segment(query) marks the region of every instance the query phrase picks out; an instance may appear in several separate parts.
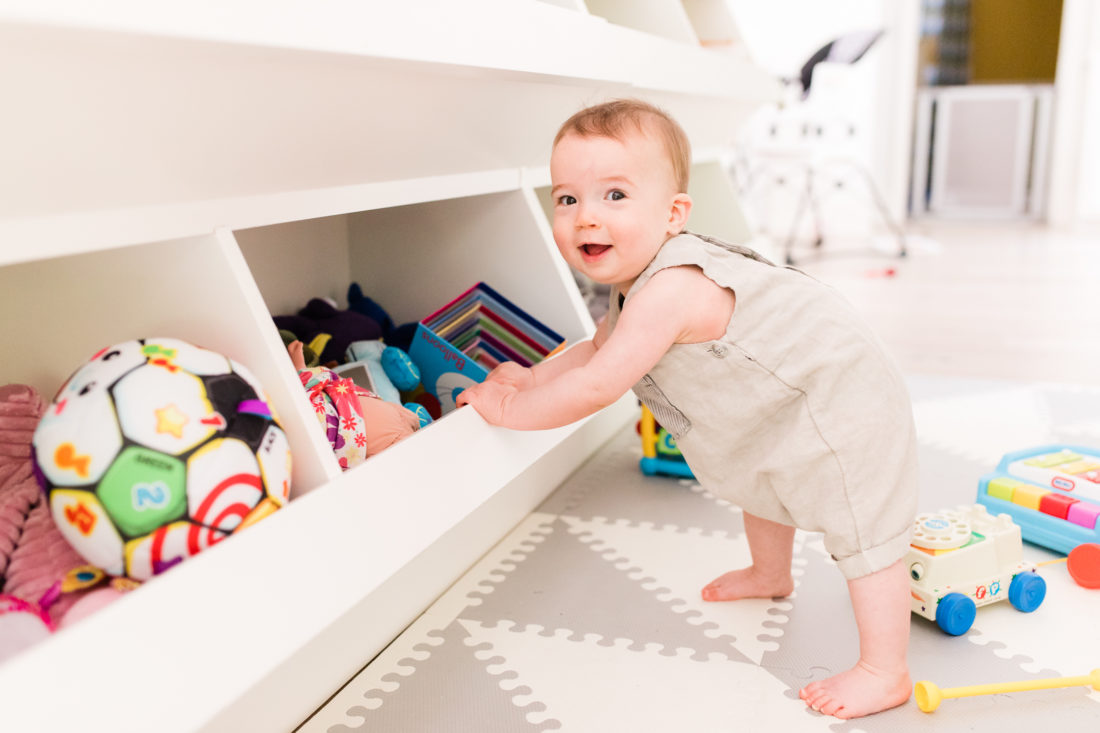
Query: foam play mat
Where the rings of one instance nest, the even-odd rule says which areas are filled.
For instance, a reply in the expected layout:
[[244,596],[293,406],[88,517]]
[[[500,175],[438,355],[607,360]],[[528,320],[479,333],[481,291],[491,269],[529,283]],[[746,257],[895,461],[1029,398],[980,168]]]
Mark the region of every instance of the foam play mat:
[[[358,731],[521,733],[528,731],[790,731],[885,732],[972,731],[1100,730],[1100,691],[1081,686],[946,699],[934,713],[921,713],[914,699],[892,710],[849,722],[822,716],[798,700],[798,690],[809,682],[849,668],[856,660],[859,647],[845,582],[816,534],[798,532],[795,547],[795,593],[786,599],[707,604],[698,597],[701,587],[723,572],[750,563],[739,509],[710,495],[690,479],[643,475],[638,467],[642,449],[632,426],[606,445],[400,636],[299,728],[308,733]],[[1100,447],[1100,388],[914,376],[909,380],[920,444],[920,512],[975,503],[979,482],[1011,450],[1054,443]],[[910,648],[911,676],[943,688],[1088,674],[1100,666],[1100,592],[1076,585],[1062,562],[1039,567],[1047,588],[1043,604],[1028,614],[1002,602],[981,607],[967,632],[951,637],[926,618],[913,615]],[[1048,548],[1024,542],[1023,557],[1034,564],[1061,556]]]

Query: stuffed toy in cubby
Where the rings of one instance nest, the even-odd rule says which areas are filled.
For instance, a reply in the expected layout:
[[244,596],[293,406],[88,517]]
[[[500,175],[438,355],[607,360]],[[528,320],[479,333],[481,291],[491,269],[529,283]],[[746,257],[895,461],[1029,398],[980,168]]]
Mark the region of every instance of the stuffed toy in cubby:
[[383,400],[379,396],[325,366],[307,367],[302,354],[303,344],[295,340],[288,347],[288,353],[310,402],[342,469],[347,470],[415,432],[422,425],[419,416],[401,405]]
[[320,298],[313,298],[295,315],[279,315],[272,317],[278,329],[292,333],[295,339],[317,352],[319,365],[330,366],[342,363],[348,346],[355,341],[381,338],[384,331],[376,320],[353,310],[341,310],[331,301]]
[[[319,355],[312,347],[307,344],[302,344],[302,356],[305,366],[312,368],[320,365],[320,360]],[[290,331],[283,329],[279,329],[279,333],[283,343],[284,347],[289,348],[290,344],[299,340],[295,334]]]
[[349,309],[364,315],[376,321],[382,329],[381,338],[388,345],[396,347],[406,352],[410,349],[416,329],[417,323],[412,322],[399,325],[395,325],[388,312],[375,301],[363,293],[361,288],[358,284],[353,282],[349,287],[347,297]]
[[371,385],[379,397],[391,403],[401,404],[418,415],[422,428],[440,416],[438,401],[422,388],[419,369],[404,350],[394,346],[389,346],[379,340],[353,342],[346,351],[347,365],[361,364],[367,369]]
[[[61,625],[66,625],[87,614],[88,610],[73,612],[94,589],[94,583],[78,582],[81,572],[98,574],[98,580],[103,580],[103,573],[87,566],[85,561],[64,537],[52,518],[47,501],[34,474],[32,454],[32,435],[47,404],[33,387],[10,383],[0,388],[0,661],[32,646]],[[117,597],[122,591],[114,591],[112,596],[101,596],[99,606]]]
[[102,349],[76,371],[59,390],[34,430],[33,443],[36,475],[48,497],[48,507],[60,531],[87,562],[111,575],[147,580],[271,514],[289,500],[291,473],[290,445],[259,382],[240,362],[176,338],[148,338],[127,341]]

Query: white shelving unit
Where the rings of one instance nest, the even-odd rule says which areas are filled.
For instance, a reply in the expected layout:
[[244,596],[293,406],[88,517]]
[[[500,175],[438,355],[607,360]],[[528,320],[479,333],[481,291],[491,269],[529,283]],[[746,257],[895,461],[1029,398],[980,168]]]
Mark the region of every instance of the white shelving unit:
[[[101,346],[143,336],[174,335],[226,354],[248,366],[265,386],[286,430],[294,455],[292,502],[270,518],[162,575],[102,611],[0,666],[0,698],[5,730],[287,730],[302,721],[636,412],[631,397],[579,424],[549,431],[515,432],[488,427],[472,410],[458,411],[349,472],[341,473],[317,426],[270,317],[327,294],[341,303],[353,280],[401,322],[416,320],[478,280],[489,282],[575,343],[594,327],[555,247],[538,197],[556,125],[582,106],[618,95],[645,96],[679,118],[696,146],[696,217],[728,237],[744,233],[735,198],[716,155],[747,112],[776,93],[771,80],[744,59],[629,28],[593,13],[598,3],[479,0],[399,3],[324,1],[51,2],[0,0],[0,305],[6,315],[0,333],[12,348],[0,367],[3,383],[28,383],[50,397],[74,369]],[[640,20],[685,11],[675,2],[608,3]]]

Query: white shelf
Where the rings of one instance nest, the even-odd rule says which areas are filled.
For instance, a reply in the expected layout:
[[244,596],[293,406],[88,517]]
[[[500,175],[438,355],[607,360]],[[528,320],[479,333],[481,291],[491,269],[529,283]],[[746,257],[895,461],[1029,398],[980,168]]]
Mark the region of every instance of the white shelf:
[[284,508],[249,530],[192,559],[72,628],[64,630],[0,669],[6,730],[192,731],[205,727],[224,731],[285,730],[304,719],[496,541],[502,528],[513,526],[635,412],[630,399],[592,419],[555,431],[519,432],[490,429],[473,411],[461,410],[443,418],[440,424],[390,449]]
[[698,45],[698,39],[680,0],[585,0],[590,13],[606,19],[610,22],[669,39],[684,45]]
[[[0,62],[23,73],[0,76],[6,113],[0,121],[6,168],[24,175],[0,177],[0,263],[103,245],[117,225],[130,241],[149,241],[208,232],[211,224],[234,227],[249,225],[239,217],[269,217],[285,200],[308,209],[310,191],[325,192],[313,201],[330,201],[329,192],[394,199],[403,193],[390,182],[438,181],[441,189],[480,191],[503,170],[544,165],[555,126],[587,101],[627,94],[645,94],[677,116],[697,146],[722,145],[733,135],[733,124],[775,91],[774,81],[748,63],[603,22],[540,2],[504,3],[501,17],[515,21],[484,43],[485,25],[467,4],[443,3],[445,23],[397,23],[413,4],[363,5],[377,15],[359,19],[360,3],[327,3],[351,15],[329,19],[338,28],[361,26],[369,40],[354,54],[331,42],[325,52],[279,42],[273,31],[265,38],[244,35],[232,13],[213,3],[178,4],[173,15],[159,3],[124,23],[133,3],[72,4],[7,3],[0,6]],[[442,63],[421,38],[428,28],[446,28],[451,42],[496,57],[475,59],[454,49],[452,63]],[[203,36],[189,26],[215,23],[201,12],[224,20],[226,30]],[[247,17],[268,18],[291,12],[286,5],[264,6]],[[190,19],[184,30],[168,35],[163,26]],[[361,188],[382,183],[388,194]],[[11,20],[40,17],[43,25]],[[371,207],[347,201],[348,211]],[[57,244],[75,232],[75,243]]]
[[636,416],[631,395],[589,420],[553,431],[515,432],[491,428],[469,409],[457,412],[343,474],[321,434],[270,316],[296,311],[314,296],[331,296],[343,306],[348,283],[356,281],[400,323],[419,319],[480,279],[489,283],[573,342],[592,334],[593,324],[553,240],[538,197],[548,180],[549,143],[560,122],[586,104],[614,96],[642,96],[668,109],[684,125],[697,151],[692,193],[697,215],[713,232],[737,238],[737,203],[715,160],[753,107],[776,94],[775,83],[747,60],[648,33],[644,14],[699,15],[665,0],[618,4],[614,23],[589,12],[597,3],[500,0],[413,2],[202,0],[163,3],[0,0],[0,67],[17,72],[0,74],[0,306],[7,314],[0,333],[20,354],[0,364],[0,381],[30,383],[49,398],[73,370],[101,346],[143,336],[176,336],[224,353],[249,367],[268,391],[295,456],[291,503],[276,514],[174,569],[109,607],[0,666],[5,730],[286,730],[305,718],[602,443]]
[[[591,15],[532,0],[410,0],[400,3],[323,0],[307,4],[286,0],[226,3],[215,0],[193,0],[189,2],[149,3],[138,0],[101,0],[95,3],[68,0],[40,3],[30,0],[2,0],[0,15],[17,23],[131,34],[157,40],[182,40],[268,49],[279,49],[500,70],[509,75],[526,74],[638,86],[669,91],[743,96],[748,90],[734,91],[722,83],[730,77],[730,67],[699,48],[687,15],[678,0],[589,0]],[[661,58],[647,61],[636,53],[643,48],[662,51]],[[677,71],[689,71],[689,78],[678,78]],[[708,72],[719,72],[719,78],[704,78]],[[741,73],[753,71],[747,64]]]
[[174,239],[219,228],[240,229],[366,210],[517,189],[520,175],[516,169],[485,171],[256,195],[95,211],[74,211],[39,217],[0,219],[0,266],[10,264],[167,239]]
[[747,56],[747,51],[743,46],[741,37],[733,18],[727,0],[682,0],[682,4],[700,44],[706,48],[727,53],[734,53]]

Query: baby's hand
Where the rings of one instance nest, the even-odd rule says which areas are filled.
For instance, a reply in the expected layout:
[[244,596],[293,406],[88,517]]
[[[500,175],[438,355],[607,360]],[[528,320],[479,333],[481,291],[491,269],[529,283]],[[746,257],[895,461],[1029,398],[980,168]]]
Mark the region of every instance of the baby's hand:
[[519,391],[515,386],[499,381],[487,381],[472,386],[462,391],[456,399],[456,406],[471,405],[488,423],[495,425],[502,425],[505,408],[511,397]]
[[518,391],[524,391],[534,386],[534,376],[530,368],[524,367],[515,362],[506,361],[501,363],[492,370],[486,378],[485,382],[494,382],[513,387]]

